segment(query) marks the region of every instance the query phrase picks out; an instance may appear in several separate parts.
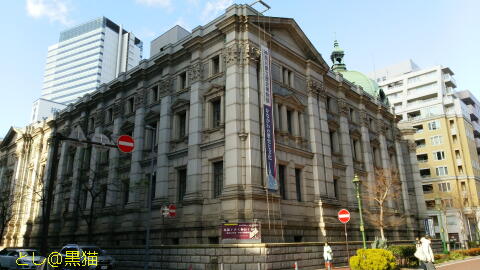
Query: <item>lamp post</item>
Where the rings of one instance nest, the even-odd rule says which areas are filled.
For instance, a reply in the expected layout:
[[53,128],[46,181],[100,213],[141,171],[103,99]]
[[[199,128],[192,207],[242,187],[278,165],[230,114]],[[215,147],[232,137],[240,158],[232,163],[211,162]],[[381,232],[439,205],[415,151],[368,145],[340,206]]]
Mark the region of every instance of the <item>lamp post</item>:
[[436,208],[438,212],[439,215],[439,219],[440,235],[442,243],[443,251],[444,254],[448,254],[448,251],[444,235],[444,230],[442,216],[441,208],[440,206],[441,202],[441,198],[435,198],[435,202]]
[[358,204],[360,221],[360,231],[362,236],[363,246],[364,249],[367,249],[364,228],[363,216],[362,209],[362,201],[360,195],[360,180],[357,175],[355,175],[352,181],[355,186],[356,191],[356,195]]

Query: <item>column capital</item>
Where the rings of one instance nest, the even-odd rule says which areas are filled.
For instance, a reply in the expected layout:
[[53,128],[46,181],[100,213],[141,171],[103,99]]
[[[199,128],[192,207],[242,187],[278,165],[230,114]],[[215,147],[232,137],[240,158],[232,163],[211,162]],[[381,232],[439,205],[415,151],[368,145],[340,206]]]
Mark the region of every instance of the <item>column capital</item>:
[[309,78],[307,80],[307,90],[309,95],[314,96],[318,95],[321,98],[326,99],[326,93],[324,85],[322,81],[319,81]]
[[233,43],[233,44],[225,48],[222,53],[227,68],[233,65],[236,65],[240,63],[240,53],[241,53],[237,43]]
[[416,152],[416,150],[417,146],[415,142],[411,141],[408,141],[408,147],[410,152]]
[[338,101],[338,106],[339,112],[341,116],[348,116],[349,112],[349,108],[348,108],[346,100],[343,98],[338,98],[337,103]]
[[203,70],[202,65],[200,62],[196,62],[190,66],[188,70],[188,74],[189,80],[192,84],[197,82],[201,80]]
[[243,65],[254,64],[254,65],[259,61],[260,57],[260,51],[258,48],[248,41],[242,41],[240,42],[240,46],[242,53],[242,58],[241,60]]
[[143,87],[139,88],[138,88],[136,93],[135,96],[135,108],[141,108],[145,106],[145,99],[146,89]]
[[368,127],[369,123],[368,114],[366,111],[367,110],[362,109],[361,111],[360,109],[360,119],[361,125],[366,126]]

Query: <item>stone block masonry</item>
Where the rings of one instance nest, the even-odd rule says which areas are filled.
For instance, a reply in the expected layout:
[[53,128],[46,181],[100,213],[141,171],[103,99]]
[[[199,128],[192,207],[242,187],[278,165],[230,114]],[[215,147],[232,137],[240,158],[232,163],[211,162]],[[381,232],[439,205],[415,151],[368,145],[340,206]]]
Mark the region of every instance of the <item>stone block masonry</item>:
[[[300,243],[271,243],[249,244],[216,244],[152,246],[150,250],[150,265],[149,269],[154,270],[166,269],[219,270],[262,270],[293,269],[294,262],[298,263],[299,269],[306,270],[322,269],[324,265],[323,254],[324,242],[302,242]],[[117,261],[117,270],[139,270],[144,268],[144,247],[138,247],[121,248],[115,247],[106,249]],[[339,266],[346,265],[348,258],[345,242],[329,242],[333,250],[334,265]],[[355,255],[356,250],[362,247],[361,241],[349,242],[349,256]],[[413,244],[414,240],[406,240],[402,241],[391,241],[389,245],[398,245]],[[433,248],[435,253],[441,253],[441,242],[433,241]]]

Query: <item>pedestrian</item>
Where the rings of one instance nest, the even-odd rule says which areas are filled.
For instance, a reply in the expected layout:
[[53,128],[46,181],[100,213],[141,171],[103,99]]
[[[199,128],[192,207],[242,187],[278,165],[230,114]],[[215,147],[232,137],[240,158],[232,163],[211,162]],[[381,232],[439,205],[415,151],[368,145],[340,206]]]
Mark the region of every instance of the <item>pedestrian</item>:
[[425,259],[425,256],[422,249],[422,244],[419,238],[417,237],[415,240],[415,244],[416,250],[414,254],[414,255],[419,261],[419,267],[424,270],[426,269],[426,267],[424,263]]
[[434,256],[433,252],[431,248],[431,239],[429,236],[425,236],[420,239],[421,244],[421,248],[425,257],[424,263],[426,267],[425,269],[428,270],[432,270],[436,269],[434,265]]
[[328,243],[329,242],[325,242],[324,250],[324,254],[323,254],[325,262],[325,266],[327,270],[331,270],[332,269],[333,253],[333,252],[331,248]]

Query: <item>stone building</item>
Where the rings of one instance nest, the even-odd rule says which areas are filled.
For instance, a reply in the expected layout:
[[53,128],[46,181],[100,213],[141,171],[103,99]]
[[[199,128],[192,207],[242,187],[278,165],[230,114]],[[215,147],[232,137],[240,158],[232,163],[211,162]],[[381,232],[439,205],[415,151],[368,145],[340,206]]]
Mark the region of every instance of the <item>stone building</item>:
[[[58,164],[49,237],[52,245],[78,241],[88,241],[89,233],[98,244],[119,246],[144,244],[147,224],[151,226],[151,244],[219,243],[219,226],[226,222],[257,222],[261,224],[262,242],[317,241],[343,239],[343,228],[336,218],[339,208],[349,208],[353,215],[349,226],[352,231],[359,227],[357,204],[352,179],[356,173],[362,181],[375,182],[374,172],[376,168],[399,169],[402,191],[390,200],[398,206],[399,213],[408,215],[407,225],[388,232],[390,238],[411,237],[418,229],[422,211],[416,207],[422,195],[413,141],[406,138],[414,133],[409,129],[401,130],[380,91],[344,75],[346,70],[333,72],[293,19],[261,16],[248,5],[233,5],[222,15],[206,25],[197,27],[187,34],[167,34],[168,40],[154,40],[161,44],[148,60],[142,60],[139,65],[65,109],[49,122],[53,132],[67,136],[80,127],[88,136],[103,134],[115,140],[119,135],[128,134],[135,138],[135,148],[132,154],[121,153],[115,147],[108,150],[63,141],[56,157],[49,152],[48,161],[58,158]],[[276,151],[279,191],[270,193],[266,188],[262,151],[262,132],[259,83],[259,48],[263,45],[271,49]],[[38,245],[40,230],[40,210],[24,235],[26,245]],[[177,207],[176,219],[161,218],[161,206],[174,203]],[[332,58],[335,65],[343,65],[343,52],[336,46]],[[377,230],[367,225],[368,238],[372,239]],[[147,211],[148,199],[153,203],[151,217]],[[359,233],[352,233],[352,237],[359,240]],[[47,165],[46,175],[53,169]]]

